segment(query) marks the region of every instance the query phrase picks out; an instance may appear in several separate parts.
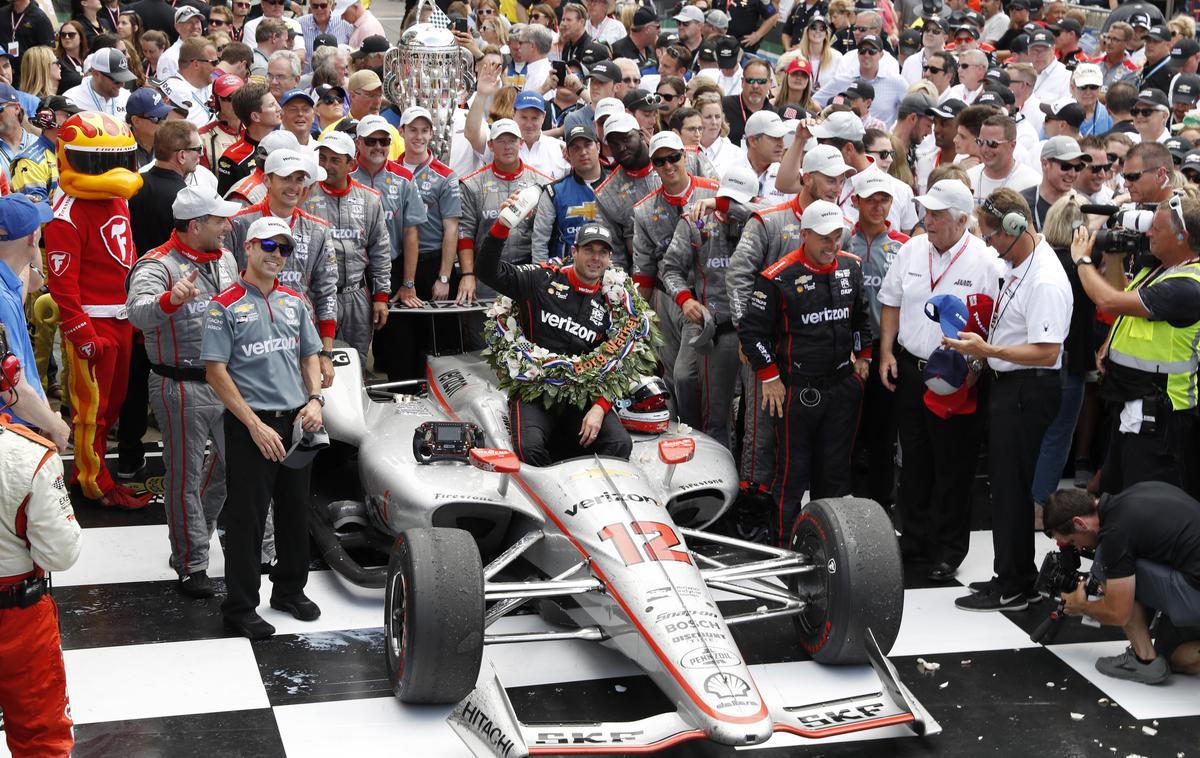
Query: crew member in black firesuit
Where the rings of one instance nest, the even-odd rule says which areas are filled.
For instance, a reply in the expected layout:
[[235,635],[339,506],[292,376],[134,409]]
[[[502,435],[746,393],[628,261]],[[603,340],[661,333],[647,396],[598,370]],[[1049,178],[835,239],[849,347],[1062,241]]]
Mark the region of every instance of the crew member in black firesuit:
[[[503,211],[515,202],[515,194],[500,207],[500,216],[476,251],[475,268],[479,281],[514,299],[524,335],[537,345],[562,355],[588,354],[602,344],[607,336],[603,326],[608,312],[602,291],[602,277],[613,261],[614,234],[605,227],[593,222],[580,227],[576,235],[573,263],[561,268],[547,264],[515,265],[501,259],[509,229]],[[541,401],[525,402],[514,392],[508,401],[513,450],[522,461],[541,467],[572,457],[591,453],[628,459],[632,449],[632,440],[611,408],[617,398],[597,397],[586,411],[565,403],[548,409]]]
[[775,539],[780,545],[790,532],[805,490],[811,488],[811,499],[849,495],[851,488],[850,457],[864,384],[869,368],[872,337],[869,308],[859,258],[838,250],[845,223],[840,208],[831,202],[815,201],[804,210],[801,220],[802,246],[761,272],[738,327],[743,352],[763,384],[763,405],[777,419],[775,479],[771,488],[775,506],[770,525]]

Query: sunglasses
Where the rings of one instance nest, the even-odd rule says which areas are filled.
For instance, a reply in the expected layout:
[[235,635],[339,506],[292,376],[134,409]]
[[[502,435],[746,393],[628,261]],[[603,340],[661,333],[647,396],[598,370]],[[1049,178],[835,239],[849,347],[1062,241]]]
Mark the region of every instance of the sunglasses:
[[390,136],[383,137],[365,137],[361,138],[364,144],[369,147],[389,147],[392,141]]
[[960,63],[959,66],[960,70],[966,70],[974,66],[983,65],[983,64]]
[[809,31],[815,31],[824,33],[828,31],[828,27],[823,24],[814,24],[809,27]]
[[530,14],[529,18],[535,20],[538,19],[547,18],[545,15],[539,12],[537,12]]
[[182,151],[187,152],[194,152],[200,154],[203,150],[202,146],[189,146],[185,147],[179,149]]
[[491,16],[496,14],[496,11],[493,9],[487,8],[477,10],[477,15],[482,16]]
[[855,32],[862,33],[866,33],[874,31],[874,28],[870,27],[860,26],[854,26],[853,29]]
[[344,100],[340,97],[336,95],[327,95],[320,98],[319,103],[324,105],[335,104],[344,104]]
[[215,17],[210,19],[209,23],[210,27],[220,27],[226,25],[227,21],[217,17]]
[[640,84],[642,78],[627,77],[623,77],[622,82],[628,85],[635,85]]
[[1091,164],[1088,168],[1093,174],[1098,174],[1106,172],[1112,169],[1114,163],[1095,164]]
[[1143,175],[1156,170],[1158,169],[1149,169],[1149,168],[1141,171],[1122,173],[1121,175],[1126,183],[1130,183],[1137,182]]
[[263,5],[284,5],[285,0],[262,0]]
[[657,157],[650,159],[654,167],[662,167],[668,164],[676,164],[683,158],[683,154],[679,152],[674,152],[662,157]]
[[330,7],[328,3],[310,3],[310,9],[314,10],[321,9],[325,9]]
[[1069,171],[1080,172],[1084,170],[1087,166],[1085,163],[1070,163],[1059,161],[1052,161],[1059,166],[1061,170],[1065,172]]
[[755,85],[764,85],[768,83],[769,79],[764,77],[748,77],[743,80],[746,84]]
[[1168,202],[1168,206],[1178,223],[1178,229],[1186,233],[1186,221],[1184,217],[1182,205],[1182,190],[1175,190]]
[[283,257],[290,257],[295,247],[289,243],[281,243],[268,239],[258,241],[261,248],[265,253],[272,253],[277,252]]
[[946,69],[925,65],[922,69],[925,73],[936,74],[940,74],[945,73]]
[[1159,112],[1158,109],[1144,108],[1134,108],[1130,110],[1130,114],[1135,117],[1142,116],[1147,117],[1155,113]]
[[249,8],[252,4],[248,2],[234,2],[232,7],[242,7]]
[[1117,154],[1113,153],[1107,153],[1106,157],[1109,162],[1113,164],[1123,164],[1123,158]]
[[980,138],[976,138],[975,141],[978,147],[985,147],[993,149],[1001,145],[1015,141],[1013,140],[996,140]]
[[683,96],[669,93],[663,93],[659,92],[658,95],[662,101],[668,102],[672,102],[676,99]]
[[59,33],[59,37],[66,39],[75,38],[79,36],[77,32],[71,31],[63,31]]
[[861,54],[870,56],[874,56],[879,54],[881,51],[875,48],[864,47],[860,47],[858,51]]
[[890,149],[884,149],[886,150],[866,151],[882,160],[889,160],[895,155],[895,151]]
[[1084,85],[1076,87],[1077,89],[1089,91],[1097,91],[1100,89],[1100,85]]
[[937,35],[941,35],[945,33],[943,29],[936,27],[925,27],[922,32]]

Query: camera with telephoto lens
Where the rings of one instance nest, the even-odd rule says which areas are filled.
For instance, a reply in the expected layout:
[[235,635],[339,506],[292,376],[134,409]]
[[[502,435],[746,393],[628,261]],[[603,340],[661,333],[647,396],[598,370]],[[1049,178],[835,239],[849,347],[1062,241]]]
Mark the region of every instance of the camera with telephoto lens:
[[[1152,204],[1134,204],[1130,203],[1119,207],[1110,205],[1083,205],[1080,210],[1085,214],[1106,216],[1108,220],[1105,224],[1105,228],[1098,230],[1095,238],[1094,251],[1100,255],[1108,254],[1137,255],[1147,254],[1150,250],[1149,238],[1147,234],[1152,224],[1156,207]],[[1095,265],[1099,265],[1100,259],[1098,255],[1093,261]]]
[[1082,557],[1094,558],[1094,551],[1081,552],[1071,547],[1063,547],[1058,551],[1047,554],[1041,566],[1034,587],[1035,592],[1043,596],[1056,599],[1056,605],[1050,614],[1035,630],[1029,637],[1033,642],[1041,644],[1051,644],[1057,635],[1062,623],[1067,618],[1064,611],[1065,603],[1060,596],[1064,593],[1074,592],[1080,581],[1085,581],[1085,594],[1090,597],[1100,594],[1100,583],[1090,574],[1085,574],[1079,571]]

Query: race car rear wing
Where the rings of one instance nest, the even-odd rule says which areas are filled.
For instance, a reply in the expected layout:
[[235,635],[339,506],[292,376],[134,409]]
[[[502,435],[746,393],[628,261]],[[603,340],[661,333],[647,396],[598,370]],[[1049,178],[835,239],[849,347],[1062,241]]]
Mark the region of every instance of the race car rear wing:
[[[477,758],[521,758],[538,755],[651,754],[686,741],[708,738],[704,731],[687,722],[679,712],[661,713],[637,721],[542,724],[532,726],[520,722],[491,664],[487,662],[478,687],[454,708],[446,721]],[[855,732],[899,726],[919,736],[939,733],[940,726],[900,681],[894,666],[883,655],[869,629],[867,643],[870,661],[881,682],[881,691],[848,698],[800,705],[768,704],[775,730],[815,740]]]

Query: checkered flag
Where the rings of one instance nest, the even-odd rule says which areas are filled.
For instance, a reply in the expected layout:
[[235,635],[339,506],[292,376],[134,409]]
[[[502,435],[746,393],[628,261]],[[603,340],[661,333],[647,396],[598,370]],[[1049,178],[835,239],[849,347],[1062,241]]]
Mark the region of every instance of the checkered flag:
[[428,23],[438,28],[449,28],[450,22],[449,18],[435,2],[428,3],[433,7],[432,15]]

